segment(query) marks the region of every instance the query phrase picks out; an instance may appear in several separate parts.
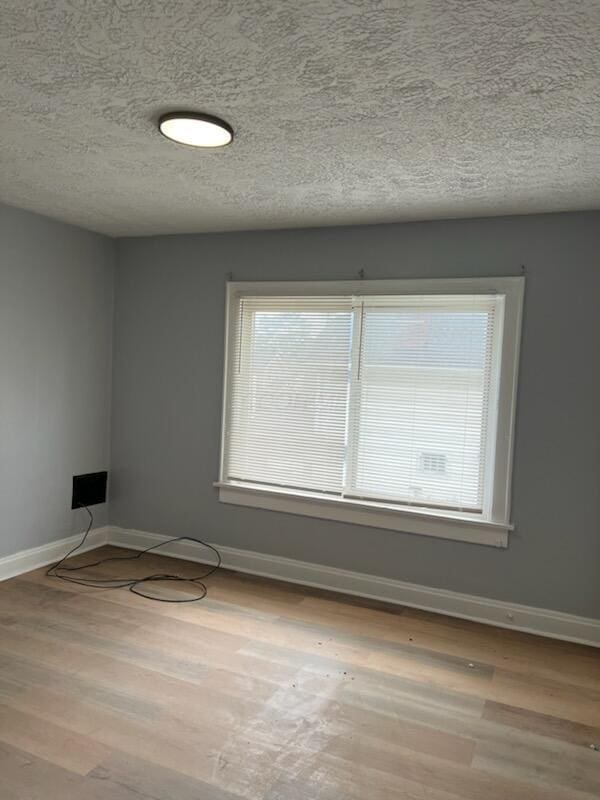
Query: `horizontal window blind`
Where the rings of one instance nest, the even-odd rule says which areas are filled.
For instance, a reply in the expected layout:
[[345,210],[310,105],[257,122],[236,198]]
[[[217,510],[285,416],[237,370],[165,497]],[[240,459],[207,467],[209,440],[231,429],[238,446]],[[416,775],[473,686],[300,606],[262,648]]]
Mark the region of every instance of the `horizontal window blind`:
[[349,432],[351,465],[346,493],[350,496],[469,511],[482,511],[486,465],[497,298],[493,296],[427,296],[421,297],[366,299],[361,304],[361,329],[356,380],[352,392],[352,424]]
[[503,298],[498,295],[398,295],[378,297],[254,297],[243,295],[236,298],[234,323],[230,330],[229,369],[225,432],[224,479],[398,504],[482,512],[493,458],[493,435]]
[[239,301],[234,330],[234,344],[231,362],[231,384],[229,418],[227,430],[227,472],[230,479],[325,492],[339,493],[343,490],[347,427],[347,417],[353,317],[351,298],[245,298]]

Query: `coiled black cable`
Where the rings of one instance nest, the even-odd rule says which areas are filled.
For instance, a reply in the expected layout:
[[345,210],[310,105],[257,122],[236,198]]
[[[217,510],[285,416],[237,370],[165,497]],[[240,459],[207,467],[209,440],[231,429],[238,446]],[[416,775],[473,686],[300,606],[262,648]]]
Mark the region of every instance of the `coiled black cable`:
[[[221,555],[215,547],[199,539],[185,536],[171,538],[128,556],[115,556],[78,566],[65,566],[65,561],[83,547],[92,528],[94,519],[91,510],[86,506],[82,506],[90,517],[88,526],[80,542],[74,547],[58,562],[47,569],[46,575],[68,582],[92,588],[119,589],[126,588],[136,595],[159,602],[178,603],[196,602],[203,599],[207,593],[207,588],[203,581],[218,570],[222,562]],[[89,578],[81,576],[75,577],[64,573],[72,573],[103,565],[109,562],[135,560],[150,552],[155,551],[164,546],[179,541],[193,542],[207,548],[215,554],[217,562],[201,575],[189,577],[166,573],[151,574],[140,578]],[[159,597],[141,589],[147,584],[160,582],[185,583],[199,587],[199,594],[184,599]]]

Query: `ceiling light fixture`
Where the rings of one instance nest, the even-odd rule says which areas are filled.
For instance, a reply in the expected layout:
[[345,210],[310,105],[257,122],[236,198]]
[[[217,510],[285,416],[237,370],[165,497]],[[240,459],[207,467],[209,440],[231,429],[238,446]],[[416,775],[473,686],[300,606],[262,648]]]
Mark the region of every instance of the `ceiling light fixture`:
[[223,120],[206,114],[191,112],[173,112],[160,117],[158,124],[160,132],[167,138],[178,143],[204,148],[213,148],[222,147],[230,143],[233,139],[233,129]]

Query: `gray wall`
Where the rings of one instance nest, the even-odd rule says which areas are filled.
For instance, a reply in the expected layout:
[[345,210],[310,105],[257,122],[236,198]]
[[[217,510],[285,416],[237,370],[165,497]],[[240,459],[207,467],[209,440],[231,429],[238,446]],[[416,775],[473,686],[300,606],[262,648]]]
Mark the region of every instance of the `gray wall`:
[[[0,205],[0,557],[81,531],[88,522],[84,511],[70,511],[72,474],[108,468],[109,458],[111,347],[114,264],[114,241],[28,212]],[[104,523],[106,508],[98,505],[97,524]]]
[[[600,341],[600,213],[591,213],[470,220],[367,227],[125,239],[118,242],[113,406],[111,523],[172,535],[197,534],[215,542],[460,591],[596,617],[600,616],[600,371],[597,364]],[[506,551],[486,547],[220,504],[212,484],[218,473],[222,384],[225,277],[230,270],[237,280],[325,279],[352,278],[363,267],[368,278],[497,275],[519,274],[525,263],[527,282],[513,490],[513,520],[517,528]]]

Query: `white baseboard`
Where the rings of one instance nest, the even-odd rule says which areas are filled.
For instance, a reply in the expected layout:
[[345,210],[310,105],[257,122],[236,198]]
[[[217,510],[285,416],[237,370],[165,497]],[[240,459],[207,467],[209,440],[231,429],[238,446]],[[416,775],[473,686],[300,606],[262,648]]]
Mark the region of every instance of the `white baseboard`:
[[[593,646],[600,647],[600,620],[572,615],[556,611],[510,603],[346,570],[223,546],[216,545],[222,557],[223,566],[241,572],[393,603],[505,628]],[[108,538],[111,544],[138,550],[166,541],[169,537],[151,533],[114,527],[109,529]],[[159,550],[162,554],[205,563],[213,561],[211,553],[190,542],[168,544]]]
[[[59,560],[83,538],[83,532],[37,547],[21,551],[15,554],[0,558],[0,581],[28,572],[47,565]],[[107,543],[109,536],[109,527],[103,526],[92,530],[88,536],[85,546],[77,552],[83,553]]]
[[[223,566],[241,572],[299,584],[388,602],[496,626],[573,642],[600,647],[600,620],[578,616],[420,585],[251,551],[216,545],[221,555]],[[57,561],[81,539],[81,533],[42,546],[23,551],[0,559],[0,581],[13,577]],[[93,529],[81,553],[107,543],[132,549],[140,550],[168,541],[169,537],[151,533],[110,526]],[[160,549],[161,554],[204,563],[214,563],[214,554],[192,543],[180,542],[166,545]]]

